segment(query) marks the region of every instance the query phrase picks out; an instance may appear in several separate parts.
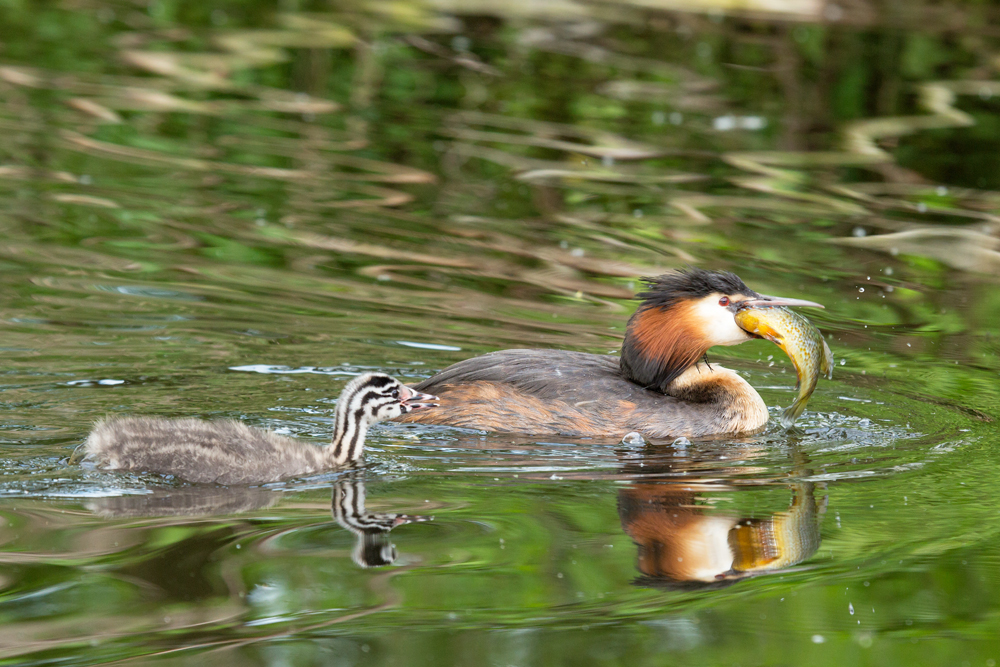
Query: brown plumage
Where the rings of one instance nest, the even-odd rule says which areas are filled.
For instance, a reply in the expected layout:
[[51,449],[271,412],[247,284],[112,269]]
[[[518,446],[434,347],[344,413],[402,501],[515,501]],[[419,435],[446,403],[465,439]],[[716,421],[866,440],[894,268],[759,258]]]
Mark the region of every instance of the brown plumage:
[[645,279],[648,288],[637,296],[642,302],[628,323],[620,357],[555,350],[505,350],[462,361],[414,386],[417,391],[428,391],[440,396],[440,408],[402,417],[406,421],[531,434],[618,438],[633,430],[652,438],[695,437],[757,431],[767,422],[768,412],[760,396],[741,376],[720,366],[697,363],[713,345],[734,345],[756,337],[737,326],[734,314],[741,308],[755,305],[820,305],[816,303],[758,295],[733,274],[693,269]]
[[370,372],[353,379],[344,389],[337,404],[333,442],[326,448],[282,436],[268,430],[254,428],[233,420],[206,422],[195,419],[163,419],[147,417],[115,417],[104,420],[95,425],[82,447],[87,459],[94,461],[103,468],[157,473],[174,476],[191,482],[227,484],[255,484],[308,475],[343,466],[362,457],[367,428],[374,423],[434,405],[435,396],[414,391],[388,375]]

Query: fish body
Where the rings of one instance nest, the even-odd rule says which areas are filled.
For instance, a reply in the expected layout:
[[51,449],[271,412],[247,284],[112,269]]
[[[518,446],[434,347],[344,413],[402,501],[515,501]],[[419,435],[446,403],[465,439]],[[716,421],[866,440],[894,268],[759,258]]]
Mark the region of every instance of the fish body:
[[746,331],[766,339],[778,345],[790,358],[797,372],[797,396],[792,405],[784,410],[781,417],[781,424],[788,429],[805,409],[805,405],[812,394],[821,375],[832,379],[833,359],[831,351],[819,331],[805,318],[795,312],[782,307],[748,307],[738,311],[736,315],[737,324]]

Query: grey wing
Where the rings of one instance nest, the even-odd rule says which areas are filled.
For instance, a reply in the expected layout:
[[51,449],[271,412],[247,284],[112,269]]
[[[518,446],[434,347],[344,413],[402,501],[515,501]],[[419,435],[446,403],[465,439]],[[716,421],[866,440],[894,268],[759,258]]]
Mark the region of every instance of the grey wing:
[[643,388],[620,376],[618,357],[560,350],[524,349],[513,349],[493,352],[456,363],[414,387],[418,390],[433,394],[444,387],[474,382],[504,383],[541,399],[567,401],[602,400],[612,396],[625,401],[652,393],[661,402],[664,395]]

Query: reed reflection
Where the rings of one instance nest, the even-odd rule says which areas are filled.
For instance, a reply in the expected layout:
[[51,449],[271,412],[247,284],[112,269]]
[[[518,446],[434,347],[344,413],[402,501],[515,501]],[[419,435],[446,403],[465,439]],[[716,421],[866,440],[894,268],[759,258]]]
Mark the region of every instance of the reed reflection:
[[[732,478],[744,469],[728,469],[729,483],[720,479],[719,470],[699,471],[699,462],[688,460],[679,463],[644,456],[630,461],[624,469],[639,478],[618,492],[618,511],[622,527],[638,547],[637,564],[641,576],[635,581],[636,585],[675,588],[724,586],[749,577],[783,570],[806,560],[816,552],[821,542],[820,521],[826,509],[826,496],[817,501],[815,484],[810,482],[762,483],[771,488],[786,488],[792,493],[787,509],[756,516],[750,512],[714,510],[721,493],[738,506],[745,505],[738,496],[762,490],[760,479],[748,484]],[[672,475],[674,480],[650,479],[662,475]],[[677,473],[687,473],[682,481],[676,479]]]

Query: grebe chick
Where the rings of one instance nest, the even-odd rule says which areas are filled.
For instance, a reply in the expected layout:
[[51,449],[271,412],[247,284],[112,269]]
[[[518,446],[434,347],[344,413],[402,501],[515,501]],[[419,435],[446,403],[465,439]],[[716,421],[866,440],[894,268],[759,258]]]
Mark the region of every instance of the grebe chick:
[[783,306],[822,306],[816,302],[759,295],[733,273],[691,269],[643,279],[647,288],[637,296],[642,302],[628,322],[620,357],[558,350],[518,349],[494,352],[456,363],[413,388],[441,396],[439,409],[402,417],[406,421],[531,434],[618,438],[632,430],[654,438],[698,437],[758,431],[768,421],[767,407],[755,390],[739,375],[716,364],[698,363],[714,345],[734,345],[761,337],[740,327],[735,316],[741,309]]
[[413,390],[392,377],[381,373],[367,373],[354,378],[343,390],[337,404],[332,445],[323,447],[285,437],[268,430],[254,428],[234,420],[207,422],[195,419],[164,419],[145,417],[113,417],[97,423],[83,445],[86,458],[107,469],[151,472],[175,476],[190,482],[227,484],[257,484],[314,474],[346,465],[362,457],[367,429],[375,423],[435,405],[436,397]]

